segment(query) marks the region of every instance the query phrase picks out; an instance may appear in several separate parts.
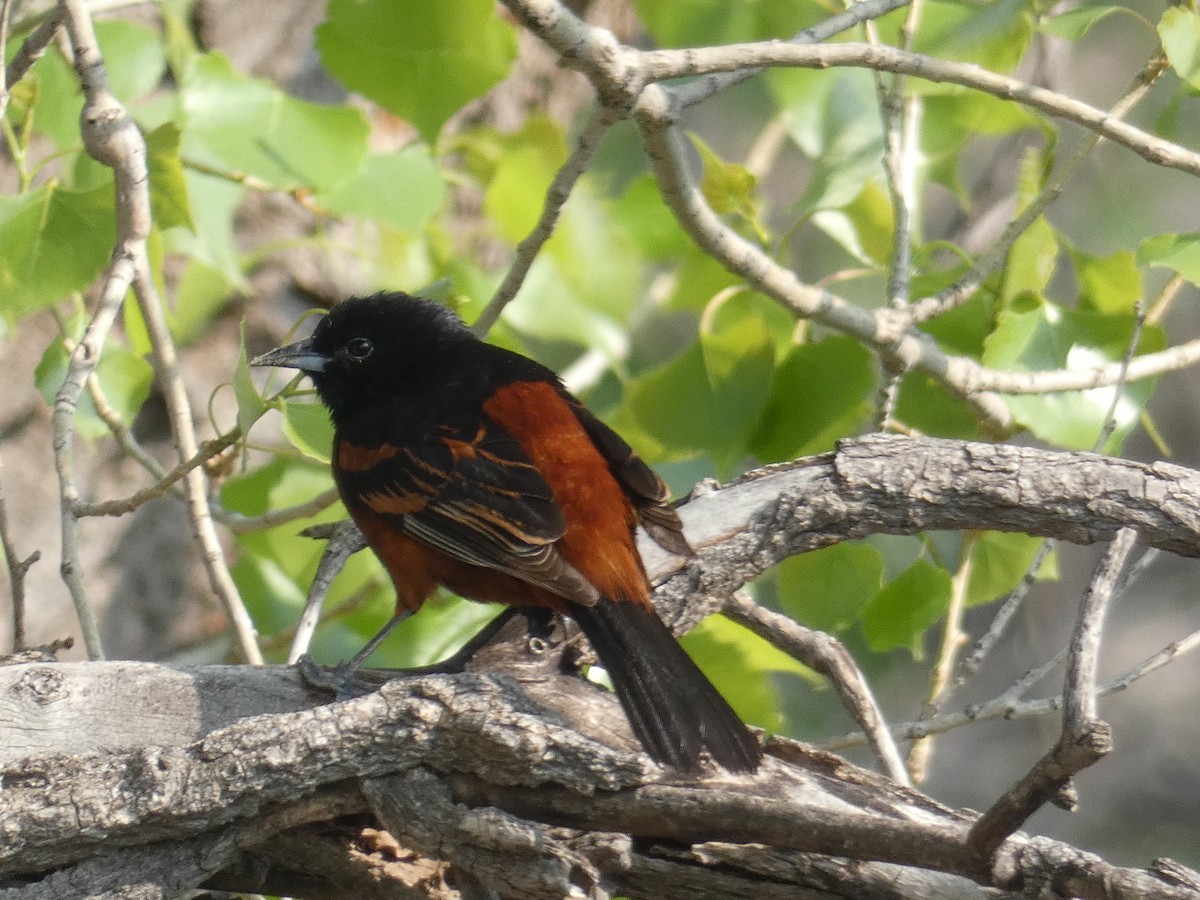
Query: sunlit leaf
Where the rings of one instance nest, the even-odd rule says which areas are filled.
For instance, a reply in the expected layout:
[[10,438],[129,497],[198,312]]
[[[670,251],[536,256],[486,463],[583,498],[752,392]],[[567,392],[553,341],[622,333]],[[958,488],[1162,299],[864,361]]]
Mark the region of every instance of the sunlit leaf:
[[1137,254],[1137,263],[1164,267],[1180,273],[1194,284],[1200,284],[1200,231],[1186,234],[1162,234],[1145,239],[1139,247]]
[[445,191],[445,183],[435,163],[423,147],[415,146],[391,154],[368,156],[361,170],[338,182],[314,198],[321,208],[340,215],[352,215],[376,220],[410,232],[418,232],[440,208]]
[[853,339],[835,335],[817,343],[794,346],[775,371],[769,399],[751,441],[752,450],[763,461],[776,461],[831,449],[836,439],[857,433],[871,413],[871,399],[877,380],[876,366],[870,353]]
[[0,311],[10,322],[54,304],[68,294],[84,290],[95,278],[111,257],[115,236],[112,186],[107,185],[85,192],[70,191],[51,185],[17,196],[0,196]]
[[[1084,310],[1066,310],[1038,298],[1026,297],[1000,313],[995,331],[988,339],[983,358],[984,364],[997,369],[1014,369],[1034,372],[1064,368],[1090,369],[1122,359],[1133,333],[1133,315],[1104,315]],[[1112,403],[1115,386],[1064,393],[1011,395],[1004,399],[1016,418],[1038,436],[1064,449],[1092,449]],[[1114,453],[1136,423],[1154,387],[1153,378],[1124,384],[1114,411],[1117,426],[1106,450]],[[1138,352],[1150,352],[1165,347],[1165,336],[1159,327],[1144,328]]]
[[366,156],[368,126],[362,112],[350,106],[328,107],[292,98],[268,82],[238,74],[225,56],[215,52],[196,58],[188,69],[181,91],[184,153],[235,173],[247,173],[283,189],[303,186],[317,188],[331,186],[359,168]]
[[331,452],[333,431],[328,412],[322,404],[313,402],[285,401],[283,405],[284,419],[284,432],[293,446],[306,456],[320,462],[329,462]]
[[1182,6],[1170,6],[1165,10],[1159,23],[1158,29],[1164,50],[1171,65],[1179,77],[1195,88],[1200,88],[1200,17],[1195,10]]
[[1125,11],[1125,8],[1104,3],[1083,3],[1076,7],[1068,8],[1063,13],[1041,20],[1038,25],[1038,30],[1046,34],[1074,41],[1086,35],[1096,23],[1113,14]]
[[155,223],[161,228],[180,227],[195,230],[187,184],[179,151],[181,138],[180,129],[169,121],[146,135],[152,211]]
[[430,4],[413,0],[330,0],[325,20],[316,31],[316,46],[327,69],[347,87],[413,123],[432,145],[446,120],[469,101],[484,94],[505,76],[517,52],[514,28],[498,16],[492,0],[460,0],[447,4]]
[[787,558],[777,568],[777,580],[780,602],[787,613],[798,621],[812,628],[827,631],[841,631],[856,621],[865,607],[878,593],[882,584],[883,562],[878,550],[868,545],[844,543]]
[[786,672],[812,678],[812,672],[747,629],[720,616],[710,616],[679,641],[743,720],[771,731],[778,731],[782,723],[778,691],[770,679],[771,672]]
[[882,588],[865,609],[863,615],[864,634],[873,650],[881,651],[907,647],[915,658],[923,659],[923,637],[926,630],[944,615],[950,598],[951,580],[949,573],[924,559],[919,559],[905,572]]
[[[973,543],[971,572],[966,595],[967,605],[975,605],[990,602],[1011,592],[1020,582],[1045,541],[1042,537],[1017,533],[985,532],[978,535]],[[1054,562],[1049,556],[1039,571],[1038,577],[1044,579],[1056,577]]]

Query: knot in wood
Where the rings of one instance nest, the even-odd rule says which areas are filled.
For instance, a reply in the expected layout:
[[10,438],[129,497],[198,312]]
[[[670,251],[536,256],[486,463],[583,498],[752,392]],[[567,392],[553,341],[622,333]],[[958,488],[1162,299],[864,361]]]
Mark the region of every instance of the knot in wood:
[[66,678],[52,666],[34,666],[24,673],[13,689],[18,699],[23,702],[27,701],[43,707],[66,698]]

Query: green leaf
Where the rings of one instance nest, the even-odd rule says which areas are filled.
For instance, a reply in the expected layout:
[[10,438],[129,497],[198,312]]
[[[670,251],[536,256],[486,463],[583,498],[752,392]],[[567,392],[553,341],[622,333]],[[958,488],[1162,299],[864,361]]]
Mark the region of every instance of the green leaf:
[[347,87],[413,123],[432,144],[446,120],[469,101],[485,94],[506,75],[516,55],[516,38],[513,27],[497,16],[493,0],[458,0],[454,3],[432,4],[415,0],[330,0],[325,21],[316,30],[316,46],[326,68]]
[[663,201],[655,179],[648,172],[632,180],[621,195],[610,204],[610,210],[616,225],[626,233],[630,241],[649,259],[657,260],[678,259],[692,246],[688,237]]
[[246,283],[239,252],[234,242],[233,230],[235,213],[246,190],[240,185],[224,179],[186,169],[185,175],[195,230],[176,228],[164,231],[163,238],[166,251],[195,258],[221,274],[231,286],[242,288]]
[[127,104],[144,96],[159,86],[166,66],[163,44],[156,29],[121,19],[111,19],[95,23],[95,28],[112,90],[119,100]]
[[860,70],[842,69],[835,72],[790,70],[773,70],[767,73],[766,82],[781,112],[786,112],[789,136],[813,162],[813,170],[799,207],[802,213],[844,207],[859,195],[866,183],[882,175],[883,134],[877,107],[876,89],[870,73]]
[[719,317],[713,328],[702,333],[700,340],[675,358],[632,383],[627,390],[622,408],[616,419],[619,430],[627,431],[638,440],[639,449],[655,460],[678,460],[704,453],[712,455],[721,466],[729,467],[746,452],[749,437],[767,400],[773,371],[774,347],[770,333],[760,317],[735,313],[728,317]]
[[180,227],[195,231],[187,183],[180,155],[181,133],[177,125],[168,121],[145,136],[147,148],[152,212],[155,223],[161,228]]
[[970,406],[960,398],[949,393],[943,385],[925,373],[911,372],[903,376],[895,414],[899,421],[925,435],[968,440],[978,436],[979,423]]
[[359,168],[366,156],[368,125],[362,112],[350,107],[326,107],[292,98],[266,81],[240,75],[224,55],[214,52],[193,60],[181,89],[184,156],[195,156],[212,165],[255,176],[280,189],[303,187],[322,188],[331,186]]
[[1103,257],[1093,256],[1077,249],[1071,249],[1071,256],[1074,263],[1079,287],[1079,307],[1107,315],[1131,314],[1137,301],[1143,297],[1142,275],[1134,253],[1127,251],[1120,251]]
[[834,632],[842,631],[857,620],[865,607],[880,591],[883,574],[883,561],[879,551],[869,545],[844,543],[786,558],[777,569],[777,580],[780,602],[784,611],[799,622],[815,629]]
[[794,346],[775,372],[768,401],[750,442],[750,448],[764,463],[830,450],[837,439],[857,432],[871,413],[873,392],[877,381],[876,366],[870,353],[852,338],[833,336],[817,343]]
[[368,156],[360,171],[342,180],[314,198],[317,205],[335,214],[358,216],[378,221],[409,232],[419,232],[440,208],[445,191],[445,183],[437,166],[423,146],[416,145],[390,154]]
[[881,652],[903,647],[908,648],[916,660],[923,659],[923,636],[926,630],[943,616],[948,606],[951,589],[951,576],[944,570],[923,559],[918,559],[908,570],[883,587],[865,609],[863,615],[864,633],[871,648]]
[[[1033,372],[1060,368],[1085,369],[1121,360],[1133,333],[1133,316],[1103,315],[1087,310],[1064,310],[1041,299],[1026,297],[999,313],[996,329],[986,343],[983,361],[989,367]],[[1040,438],[1066,449],[1092,449],[1113,400],[1113,386],[1082,391],[1041,395],[1012,395],[1004,397],[1015,418]],[[1116,429],[1105,452],[1116,452],[1129,432],[1133,429],[1154,388],[1155,379],[1146,379],[1123,385],[1116,409]],[[1166,341],[1161,328],[1151,326],[1144,329],[1138,352],[1151,352],[1165,347]]]
[[[478,603],[461,599],[448,594],[441,594],[425,604],[420,611],[397,627],[391,638],[371,657],[377,665],[400,667],[425,666],[442,660],[456,651],[476,634],[504,608],[498,605]],[[358,636],[360,642],[374,634],[387,618],[374,613],[353,618],[353,624],[359,629]]]
[[1182,234],[1161,234],[1144,240],[1139,247],[1136,260],[1139,264],[1164,267],[1177,272],[1185,277],[1194,284],[1200,284],[1200,232]]
[[[1016,533],[986,532],[977,535],[973,549],[972,567],[965,600],[969,606],[987,603],[1010,593],[1021,581],[1044,542],[1045,538]],[[1054,567],[1051,558],[1047,557],[1036,576],[1040,579],[1055,578]]]
[[51,185],[18,196],[0,196],[0,311],[10,322],[53,305],[70,293],[82,291],[92,282],[110,259],[115,239],[112,186],[106,185],[87,192],[75,192]]
[[234,374],[233,386],[237,409],[237,423],[243,436],[248,435],[252,426],[270,407],[259,392],[250,375],[245,345],[245,321],[240,324],[239,337],[239,352]]
[[1179,77],[1194,88],[1200,88],[1200,18],[1195,11],[1182,6],[1171,6],[1164,11],[1158,29],[1167,58]]
[[333,431],[328,412],[322,404],[311,402],[285,401],[283,405],[284,421],[284,431],[291,444],[304,455],[320,462],[329,463],[333,439]]
[[528,274],[517,299],[505,308],[503,322],[523,335],[549,341],[566,341],[603,352],[613,358],[619,358],[626,341],[624,331],[613,317],[592,307],[575,294],[573,285],[568,281],[556,259],[543,254],[536,261]]
[[[125,424],[131,424],[148,396],[153,376],[153,369],[144,359],[110,342],[104,348],[95,372],[107,404]],[[35,381],[38,389],[48,404],[52,405],[67,373],[69,358],[61,340],[55,339],[44,354],[35,372]],[[109,434],[109,428],[97,413],[89,392],[85,389],[80,395],[74,422],[76,431],[85,438],[93,439]]]
[[546,192],[558,169],[568,157],[568,150],[561,126],[543,117],[535,117],[528,122],[517,136],[517,142],[498,141],[493,149],[497,154],[484,197],[484,210],[496,225],[501,236],[514,245],[525,237],[540,217]]
[[228,303],[237,286],[229,281],[225,275],[198,259],[192,257],[185,265],[176,287],[174,308],[169,312],[171,331],[179,344],[188,344],[203,336],[212,320]]
[[758,179],[742,165],[722,160],[701,137],[689,132],[688,137],[696,148],[702,161],[703,173],[701,184],[702,193],[717,214],[738,213],[754,219],[756,205],[755,190]]
[[749,437],[768,398],[773,371],[774,344],[763,318],[732,303],[727,315],[715,314],[709,328],[703,329],[698,342],[671,361],[635,381],[627,390],[623,412],[647,442],[643,449],[653,449],[655,458],[677,460],[703,453],[711,454],[720,466],[729,467],[746,452]]
[[[980,5],[960,3],[953,0],[928,0],[922,7],[921,26],[917,33],[914,49],[928,55],[967,62],[997,72],[1012,72],[1024,57],[1034,32],[1030,6],[1025,0],[1001,0]],[[901,17],[891,17],[884,41],[893,42]]]
[[812,215],[812,222],[855,258],[867,266],[885,265],[893,253],[893,215],[890,198],[877,182],[869,181],[852,201],[839,210],[820,210]]
[[1049,35],[1075,41],[1085,36],[1095,24],[1112,14],[1129,11],[1121,7],[1105,4],[1084,3],[1063,13],[1040,21],[1037,30]]
[[[1009,302],[1026,293],[1039,294],[1044,291],[1054,273],[1058,250],[1058,242],[1054,231],[1044,216],[1040,216],[1013,244],[1009,251],[1003,272],[1002,300]],[[1029,150],[1021,162],[1019,203],[1023,206],[1037,196],[1046,176],[1047,159],[1039,150]]]
[[680,639],[680,643],[744,721],[771,731],[778,731],[782,724],[779,695],[770,678],[770,672],[789,672],[808,679],[814,678],[813,673],[763,639],[739,625],[715,614],[706,618],[694,629]]
[[634,0],[633,5],[639,18],[659,46],[668,47],[696,46],[789,37],[817,20],[819,16],[818,7],[804,0],[741,0],[733,4],[725,0]]

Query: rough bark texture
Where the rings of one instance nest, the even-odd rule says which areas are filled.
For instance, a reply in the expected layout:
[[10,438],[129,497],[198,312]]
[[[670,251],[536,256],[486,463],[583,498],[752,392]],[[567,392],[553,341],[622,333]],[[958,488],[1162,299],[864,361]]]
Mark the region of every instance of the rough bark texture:
[[[0,669],[0,780],[0,898],[167,897],[198,886],[312,897],[859,897],[1083,896],[1092,897],[1198,897],[1193,875],[1163,862],[1150,871],[1120,869],[1069,846],[1017,833],[982,857],[969,838],[977,814],[954,810],[831,755],[780,738],[766,741],[768,759],[758,776],[730,776],[716,770],[686,777],[657,767],[638,752],[613,697],[573,673],[571,632],[516,617],[455,673],[400,677],[357,699],[335,704],[288,667],[179,669],[140,663],[26,663]],[[680,509],[698,556],[682,565],[645,550],[664,607],[684,625],[788,553],[868,534],[942,528],[1004,527],[1080,541],[1102,540],[1130,525],[1145,543],[1200,556],[1200,474],[1176,466],[1143,466],[1094,456],[942,441],[873,437],[844,442],[836,454],[769,469],[694,497]]]

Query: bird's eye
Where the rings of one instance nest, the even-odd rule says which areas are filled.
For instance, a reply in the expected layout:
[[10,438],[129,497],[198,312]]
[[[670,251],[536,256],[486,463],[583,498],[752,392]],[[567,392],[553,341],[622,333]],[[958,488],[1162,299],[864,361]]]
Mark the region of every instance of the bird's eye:
[[349,357],[355,360],[361,361],[368,357],[371,353],[373,348],[371,341],[365,338],[359,337],[350,340],[346,346],[346,352]]

